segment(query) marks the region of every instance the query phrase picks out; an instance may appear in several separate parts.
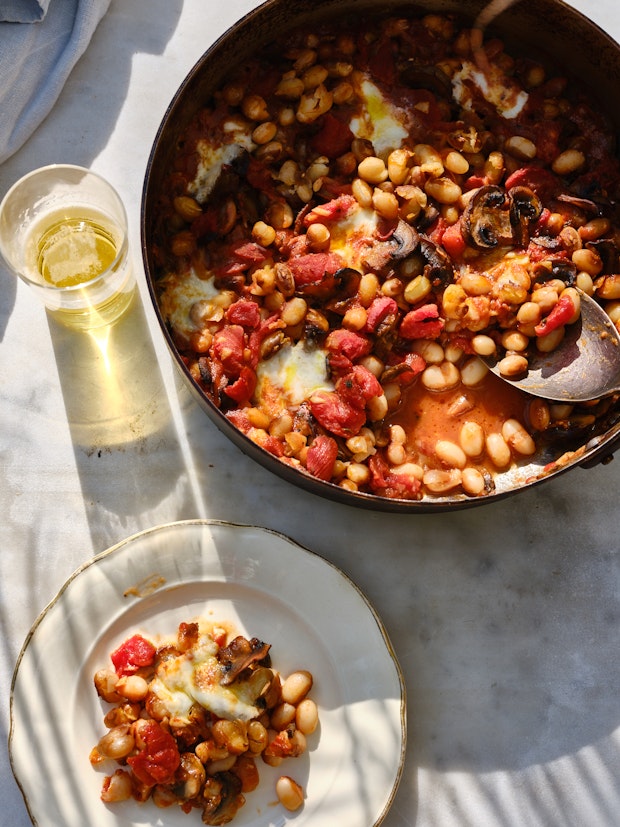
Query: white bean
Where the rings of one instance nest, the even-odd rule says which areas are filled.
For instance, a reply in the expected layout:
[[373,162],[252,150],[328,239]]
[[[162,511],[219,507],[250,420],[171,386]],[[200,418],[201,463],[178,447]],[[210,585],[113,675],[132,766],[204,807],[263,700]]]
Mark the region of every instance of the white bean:
[[413,348],[414,351],[423,357],[427,364],[441,364],[444,360],[445,356],[443,347],[438,342],[427,340],[419,340],[414,343]]
[[492,356],[496,351],[496,345],[494,340],[489,336],[482,334],[478,334],[473,337],[471,343],[475,353],[481,356]]
[[406,462],[401,465],[390,467],[390,473],[404,476],[408,476],[414,479],[421,481],[424,475],[424,469],[419,465],[412,462]]
[[135,740],[128,723],[114,727],[99,740],[97,747],[98,752],[104,757],[112,759],[116,759],[124,757],[130,754],[135,745]]
[[507,419],[502,426],[502,435],[508,445],[519,454],[528,456],[534,454],[536,449],[535,442],[531,436],[521,424],[515,419]]
[[438,365],[432,364],[425,368],[421,376],[422,384],[429,390],[439,392],[449,390],[455,387],[460,383],[461,375],[457,366],[450,362],[445,361]]
[[296,712],[296,708],[292,703],[284,702],[277,706],[272,712],[270,718],[271,726],[278,731],[281,731],[287,728],[287,726],[295,720]]
[[465,454],[469,457],[474,458],[480,456],[484,450],[485,440],[483,428],[476,422],[469,420],[463,423],[459,436],[460,445]]
[[511,458],[511,450],[501,433],[492,433],[486,436],[485,442],[487,454],[493,463],[497,468],[505,468],[510,464]]
[[282,701],[296,706],[308,693],[312,687],[313,683],[313,678],[310,672],[306,670],[299,670],[290,674],[282,684],[281,693]]
[[132,782],[130,774],[121,769],[117,769],[113,775],[105,778],[101,794],[101,800],[106,803],[113,803],[128,800],[132,795]]
[[276,783],[276,793],[280,802],[287,810],[292,811],[299,809],[302,805],[304,800],[304,795],[303,790],[300,785],[288,776],[281,776]]
[[305,698],[299,704],[296,709],[295,722],[297,729],[305,735],[311,734],[316,730],[319,721],[317,704],[310,698]]
[[557,348],[563,339],[565,334],[565,330],[564,325],[555,329],[543,336],[538,337],[536,341],[536,346],[539,352],[547,353],[551,352]]
[[376,422],[384,418],[388,412],[389,405],[387,397],[385,393],[382,393],[381,395],[370,398],[367,403],[367,410],[370,421]]
[[450,468],[454,468],[463,469],[467,462],[467,456],[463,449],[458,445],[448,440],[439,440],[435,446],[435,453],[442,463]]
[[529,365],[527,358],[517,353],[510,353],[498,362],[498,369],[501,375],[507,378],[521,376],[527,372]]
[[488,373],[489,369],[485,362],[477,357],[471,357],[465,362],[461,368],[461,380],[464,386],[469,387],[474,387],[480,384],[484,379]]
[[462,473],[462,489],[468,494],[474,496],[478,496],[484,493],[485,489],[485,482],[483,474],[478,469],[469,467],[471,468],[465,468]]
[[143,700],[148,694],[148,683],[142,676],[136,675],[127,675],[121,677],[116,684],[116,691],[123,697],[132,702],[138,702]]
[[432,469],[424,473],[423,479],[423,483],[428,490],[434,493],[444,493],[453,489],[461,484],[462,476],[460,469],[440,470],[442,469]]

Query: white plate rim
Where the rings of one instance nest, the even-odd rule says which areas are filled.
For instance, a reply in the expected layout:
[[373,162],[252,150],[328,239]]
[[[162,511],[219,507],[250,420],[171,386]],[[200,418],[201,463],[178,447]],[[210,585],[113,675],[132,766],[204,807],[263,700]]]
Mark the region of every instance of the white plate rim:
[[[32,801],[32,785],[21,765],[22,759],[18,751],[19,722],[16,711],[20,675],[32,649],[33,642],[55,609],[69,599],[71,587],[78,578],[88,578],[90,572],[127,553],[128,548],[162,532],[198,528],[204,532],[225,531],[248,533],[256,539],[271,539],[286,546],[295,559],[304,562],[312,561],[327,578],[335,578],[362,607],[382,646],[381,657],[387,659],[393,673],[390,679],[398,692],[398,710],[391,712],[391,723],[397,731],[399,746],[391,773],[390,781],[380,793],[381,800],[374,804],[376,811],[370,820],[357,820],[349,827],[379,827],[391,807],[403,773],[407,738],[406,703],[406,689],[402,671],[385,627],[380,617],[360,588],[334,563],[278,531],[258,526],[211,519],[195,519],[169,522],[132,534],[85,562],[72,573],[32,624],[19,653],[14,670],[10,692],[10,723],[8,744],[11,767],[32,823],[38,827],[56,827],[56,822],[48,820],[48,813]],[[195,818],[184,816],[184,821],[189,827],[196,822]],[[299,825],[306,824],[313,827],[312,820],[302,820]],[[70,817],[64,827],[74,827]],[[265,827],[276,823],[265,819]]]

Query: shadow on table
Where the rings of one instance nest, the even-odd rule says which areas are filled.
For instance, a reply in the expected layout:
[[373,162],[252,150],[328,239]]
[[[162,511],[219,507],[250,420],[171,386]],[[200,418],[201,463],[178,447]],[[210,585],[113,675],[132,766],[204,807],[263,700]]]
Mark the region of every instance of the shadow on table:
[[93,542],[98,551],[128,534],[149,526],[149,514],[166,512],[165,502],[171,500],[170,519],[178,519],[184,513],[192,517],[201,516],[200,507],[192,495],[191,485],[180,483],[180,476],[187,478],[177,426],[168,391],[155,351],[140,297],[137,293],[128,311],[113,325],[86,332],[74,331],[64,327],[50,317],[49,323],[60,383]]
[[[619,554],[608,542],[614,521],[613,496],[605,497],[593,471],[578,470],[571,477],[488,508],[415,520],[415,538],[407,539],[397,521],[393,527],[390,565],[385,565],[381,594],[391,594],[383,617],[396,641],[408,689],[410,733],[407,767],[419,776],[415,801],[405,787],[396,799],[396,809],[403,814],[417,807],[424,824],[466,827],[485,825],[575,825],[584,823],[616,827],[619,798],[617,783],[620,752],[613,736],[620,722],[620,662],[617,656],[619,609],[617,589]],[[368,592],[372,600],[375,586],[369,579]]]

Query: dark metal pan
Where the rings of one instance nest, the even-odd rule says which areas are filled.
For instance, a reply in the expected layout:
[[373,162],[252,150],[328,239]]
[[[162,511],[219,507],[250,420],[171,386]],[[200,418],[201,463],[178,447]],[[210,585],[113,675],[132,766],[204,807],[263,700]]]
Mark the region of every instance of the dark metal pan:
[[397,500],[346,490],[331,483],[321,481],[284,464],[238,431],[192,379],[178,352],[158,306],[157,291],[158,274],[153,255],[156,232],[156,203],[180,137],[197,112],[225,80],[231,66],[265,47],[277,32],[279,36],[292,28],[337,18],[344,21],[359,13],[410,14],[414,11],[452,12],[472,21],[491,18],[493,28],[515,52],[545,53],[595,91],[598,101],[620,135],[620,109],[616,104],[620,86],[620,46],[592,22],[560,0],[520,0],[511,4],[504,0],[422,0],[413,4],[405,0],[392,0],[386,3],[369,0],[268,0],[244,17],[215,42],[190,71],[168,107],[154,141],[145,176],[141,214],[142,250],[147,283],[164,338],[179,369],[198,402],[215,425],[243,452],[285,480],[310,492],[346,504],[388,512],[413,513],[436,512],[481,505],[519,492],[579,467],[591,467],[612,457],[620,439],[620,403],[612,407],[608,414],[587,437],[539,450],[527,464],[498,475],[495,492],[485,497],[469,498],[461,494],[418,500]]

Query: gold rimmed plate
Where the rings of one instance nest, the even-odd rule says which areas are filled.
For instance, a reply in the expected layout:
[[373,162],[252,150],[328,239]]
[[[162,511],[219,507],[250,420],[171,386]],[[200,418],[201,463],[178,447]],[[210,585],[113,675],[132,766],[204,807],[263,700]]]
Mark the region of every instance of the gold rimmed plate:
[[33,823],[39,827],[82,827],[86,824],[110,827],[186,827],[201,820],[198,812],[187,815],[176,806],[161,811],[152,802],[105,804],[99,799],[103,773],[90,767],[89,752],[102,735],[102,708],[93,686],[94,671],[107,664],[110,651],[137,630],[153,636],[171,634],[180,622],[205,617],[232,625],[239,633],[269,641],[275,667],[284,674],[302,667],[314,674],[313,696],[320,708],[320,729],[309,738],[309,752],[287,763],[286,773],[294,776],[307,793],[303,808],[291,815],[278,804],[273,787],[281,770],[260,765],[261,782],[232,822],[240,827],[276,827],[292,820],[300,827],[374,827],[382,822],[392,802],[402,772],[406,740],[405,691],[401,671],[381,619],[355,584],[333,564],[276,532],[255,527],[199,520],[166,524],[137,534],[106,550],[75,572],[33,625],[20,654],[12,682],[10,749],[11,764]]

